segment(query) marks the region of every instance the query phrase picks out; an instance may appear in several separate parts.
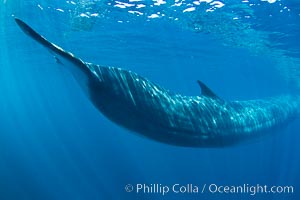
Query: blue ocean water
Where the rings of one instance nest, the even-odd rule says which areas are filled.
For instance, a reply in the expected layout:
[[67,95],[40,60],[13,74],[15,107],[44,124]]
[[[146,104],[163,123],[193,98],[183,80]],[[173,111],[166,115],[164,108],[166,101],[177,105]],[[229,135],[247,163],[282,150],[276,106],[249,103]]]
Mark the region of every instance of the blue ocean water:
[[[296,94],[300,93],[300,3],[295,0],[280,1],[276,0],[253,1],[230,0],[224,1],[202,0],[195,1],[183,0],[160,0],[152,1],[140,0],[100,1],[76,0],[72,1],[2,0],[0,6],[0,198],[5,200],[20,199],[212,199],[300,199],[300,193],[299,118],[292,122],[284,129],[273,135],[248,144],[216,149],[176,147],[158,143],[141,137],[117,126],[97,111],[85,96],[69,72],[61,65],[57,64],[49,52],[26,36],[15,23],[12,16],[16,16],[25,21],[50,40],[86,61],[103,65],[116,66],[134,71],[173,91],[187,95],[199,95],[201,91],[195,80],[202,80],[221,97],[227,100],[241,100],[261,98],[289,93]],[[203,185],[235,186],[242,185],[293,186],[293,193],[256,193],[246,192],[241,194],[201,192]],[[128,183],[134,186],[141,184],[167,186],[192,184],[199,187],[199,193],[178,193],[170,192],[164,195],[159,192],[126,192],[125,187]]]

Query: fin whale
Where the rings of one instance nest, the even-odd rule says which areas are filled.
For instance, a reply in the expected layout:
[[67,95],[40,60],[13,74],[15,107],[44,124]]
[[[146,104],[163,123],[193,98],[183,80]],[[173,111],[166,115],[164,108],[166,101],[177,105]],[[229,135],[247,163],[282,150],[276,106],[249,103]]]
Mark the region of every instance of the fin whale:
[[97,109],[112,121],[121,126],[148,138],[161,142],[173,145],[191,147],[221,147],[236,144],[249,139],[263,136],[286,124],[299,115],[300,111],[300,97],[290,95],[274,97],[266,99],[251,100],[247,101],[226,101],[220,98],[202,82],[198,81],[200,87],[202,92],[201,96],[184,96],[179,94],[175,94],[165,89],[143,77],[133,72],[124,69],[113,67],[106,67],[85,62],[58,46],[50,42],[45,38],[39,34],[24,22],[15,17],[16,22],[25,33],[52,52],[58,62],[62,64],[69,69],[89,99]]

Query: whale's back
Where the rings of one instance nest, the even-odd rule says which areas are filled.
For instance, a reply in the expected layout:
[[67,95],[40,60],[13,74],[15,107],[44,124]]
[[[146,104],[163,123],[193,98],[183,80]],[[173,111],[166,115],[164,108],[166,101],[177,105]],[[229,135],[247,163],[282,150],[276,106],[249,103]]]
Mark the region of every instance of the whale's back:
[[230,144],[234,144],[246,139],[262,136],[266,132],[276,127],[282,126],[294,118],[299,112],[299,98],[291,96],[284,96],[271,98],[263,100],[241,101],[228,102],[221,99],[205,95],[197,96],[185,96],[172,93],[137,74],[123,69],[111,67],[102,67],[95,65],[90,65],[91,70],[96,74],[99,84],[98,88],[95,88],[96,83],[92,83],[91,99],[99,110],[113,121],[126,128],[139,133],[147,137],[164,142],[182,146],[222,146]]

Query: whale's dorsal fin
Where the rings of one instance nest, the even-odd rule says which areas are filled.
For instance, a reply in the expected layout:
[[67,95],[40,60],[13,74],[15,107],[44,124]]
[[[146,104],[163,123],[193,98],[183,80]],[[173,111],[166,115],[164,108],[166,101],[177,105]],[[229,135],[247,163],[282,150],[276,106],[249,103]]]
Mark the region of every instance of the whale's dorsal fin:
[[197,80],[197,82],[199,85],[200,86],[202,95],[208,97],[218,99],[220,98],[209,88],[202,82],[199,80]]

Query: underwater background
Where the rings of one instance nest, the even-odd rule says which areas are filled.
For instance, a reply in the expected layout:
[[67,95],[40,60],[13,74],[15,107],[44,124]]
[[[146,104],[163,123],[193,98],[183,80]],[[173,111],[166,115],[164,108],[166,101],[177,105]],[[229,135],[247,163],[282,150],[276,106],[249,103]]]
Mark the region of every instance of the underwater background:
[[[300,94],[300,2],[296,0],[193,0],[122,0],[118,1],[100,0],[76,0],[72,1],[54,0],[0,0],[0,200],[79,199],[263,199],[300,199],[300,117],[293,121],[285,128],[272,135],[253,142],[232,147],[210,149],[206,148],[185,148],[162,144],[136,135],[112,123],[94,108],[79,87],[77,83],[63,65],[59,65],[48,51],[26,36],[15,23],[13,16],[23,20],[48,39],[86,61],[107,66],[116,66],[133,71],[177,93],[188,95],[200,95],[201,91],[195,80],[200,80],[207,84],[217,95],[227,100],[243,100],[263,98],[285,94]],[[293,186],[293,193],[260,193],[226,194],[205,192],[201,193],[203,184],[229,185],[244,185]],[[181,185],[193,184],[199,187],[199,193],[148,193],[126,192],[125,186],[129,184],[158,184],[171,186],[177,183]]]

